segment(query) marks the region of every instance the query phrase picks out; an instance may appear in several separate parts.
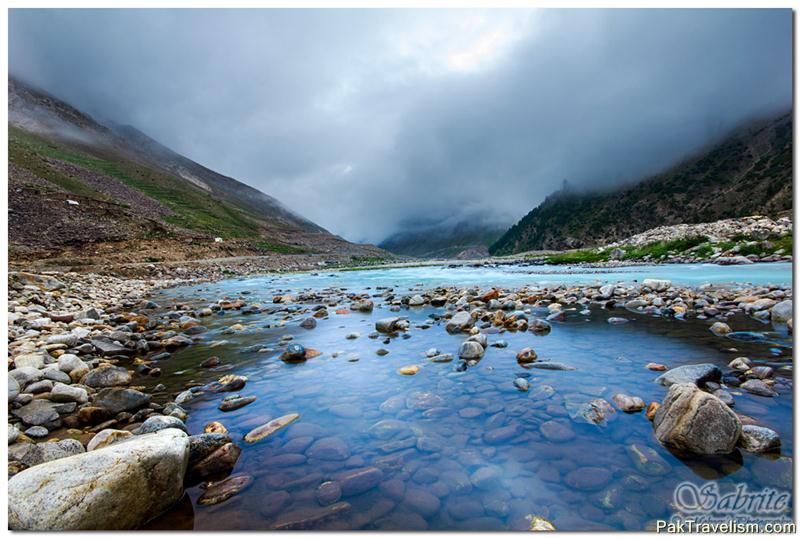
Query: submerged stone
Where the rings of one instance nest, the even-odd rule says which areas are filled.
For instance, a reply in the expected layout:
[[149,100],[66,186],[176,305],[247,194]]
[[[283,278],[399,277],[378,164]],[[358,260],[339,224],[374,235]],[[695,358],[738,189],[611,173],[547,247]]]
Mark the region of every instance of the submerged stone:
[[221,503],[244,490],[253,482],[253,477],[245,474],[241,474],[231,476],[221,481],[210,484],[198,499],[198,504],[205,505],[212,505]]
[[271,435],[277,431],[287,426],[298,419],[300,415],[296,413],[291,413],[272,420],[263,425],[252,430],[244,436],[244,440],[248,443],[253,443],[263,439]]

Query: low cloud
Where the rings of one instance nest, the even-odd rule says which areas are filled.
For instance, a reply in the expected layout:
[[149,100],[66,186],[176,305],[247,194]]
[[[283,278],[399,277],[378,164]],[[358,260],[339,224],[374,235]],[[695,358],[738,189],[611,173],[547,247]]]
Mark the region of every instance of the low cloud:
[[604,188],[655,173],[725,134],[742,121],[788,109],[792,102],[792,13],[787,10],[317,10],[14,10],[9,13],[10,71],[102,119],[131,124],[189,158],[259,188],[320,225],[351,240],[378,242],[408,222],[463,219],[475,214],[512,224],[567,180],[578,188]]

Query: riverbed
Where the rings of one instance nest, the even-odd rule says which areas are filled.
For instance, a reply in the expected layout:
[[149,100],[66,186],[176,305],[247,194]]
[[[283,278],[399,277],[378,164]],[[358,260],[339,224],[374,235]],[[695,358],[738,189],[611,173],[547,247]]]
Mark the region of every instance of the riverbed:
[[[792,487],[792,339],[786,328],[739,314],[726,320],[736,332],[722,338],[708,331],[712,320],[678,319],[592,305],[587,309],[573,309],[545,335],[485,328],[489,346],[482,360],[466,369],[458,361],[435,363],[425,356],[431,348],[454,355],[467,335],[446,333],[439,318],[446,307],[406,307],[393,313],[378,295],[391,287],[399,298],[439,286],[517,287],[640,282],[646,278],[665,278],[684,286],[746,283],[791,285],[791,263],[736,266],[694,265],[637,266],[611,269],[516,266],[474,267],[430,267],[298,274],[237,279],[160,291],[152,299],[163,307],[201,308],[227,297],[263,307],[255,314],[232,309],[202,319],[203,331],[191,345],[158,364],[164,375],[151,383],[164,383],[172,393],[234,373],[249,378],[240,395],[258,397],[254,403],[227,413],[217,408],[225,394],[200,391],[185,407],[189,432],[200,432],[209,421],[220,421],[243,450],[234,471],[254,477],[249,487],[224,502],[209,507],[196,503],[203,489],[191,487],[184,502],[151,524],[152,528],[212,530],[268,529],[292,519],[308,520],[315,529],[489,530],[526,529],[532,516],[544,517],[561,530],[643,530],[672,515],[673,490],[679,483],[716,481],[722,490],[743,483],[751,489]],[[783,443],[779,454],[758,455],[738,450],[727,456],[686,458],[660,446],[644,413],[610,412],[600,425],[582,420],[580,411],[589,402],[623,393],[659,403],[667,392],[644,365],[654,362],[671,368],[685,364],[712,363],[727,371],[727,363],[740,355],[776,369],[775,398],[761,397],[731,387],[737,411],[778,432]],[[312,330],[299,327],[316,304],[273,305],[273,296],[327,291],[332,295],[373,294],[374,312],[347,311],[347,303],[327,305],[329,312]],[[364,488],[342,493],[335,506],[346,503],[346,510],[330,514],[317,489],[325,481],[341,483],[366,469]],[[296,412],[300,419],[254,445],[241,440],[248,431],[274,418]],[[516,362],[516,352],[531,346],[543,362],[563,363],[574,370],[527,369]],[[409,332],[391,337],[373,334],[376,320],[395,315],[408,316]],[[292,341],[322,354],[298,365],[279,360],[290,335]],[[210,369],[199,366],[212,355],[220,358],[221,365]],[[417,375],[399,375],[399,367],[420,365]],[[531,388],[525,393],[513,385],[516,378],[526,378]],[[620,325],[608,323],[609,317],[623,315],[629,322]],[[547,309],[532,309],[533,316],[545,318]]]

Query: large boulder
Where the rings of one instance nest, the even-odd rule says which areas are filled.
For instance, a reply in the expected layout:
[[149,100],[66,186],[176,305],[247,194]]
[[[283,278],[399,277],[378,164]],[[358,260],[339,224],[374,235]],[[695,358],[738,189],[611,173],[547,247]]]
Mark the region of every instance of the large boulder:
[[132,437],[104,448],[45,463],[18,473],[8,481],[8,505],[9,527],[13,530],[117,530],[137,528],[163,512],[183,495],[183,480],[189,456],[188,437],[180,430],[170,428],[151,434]]
[[653,423],[657,439],[663,444],[683,452],[705,455],[714,454],[727,454],[733,451],[741,434],[742,426],[739,418],[730,408],[717,397],[702,391],[694,383],[679,383],[671,386],[666,397],[656,413]]

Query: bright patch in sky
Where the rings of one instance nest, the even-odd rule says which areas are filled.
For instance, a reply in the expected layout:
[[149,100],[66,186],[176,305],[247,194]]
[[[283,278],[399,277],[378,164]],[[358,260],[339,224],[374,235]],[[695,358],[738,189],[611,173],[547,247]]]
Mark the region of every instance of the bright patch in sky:
[[444,74],[451,72],[476,72],[490,68],[507,54],[519,40],[526,36],[530,36],[530,22],[534,13],[517,11],[495,11],[489,16],[472,12],[460,14],[448,13],[444,16],[427,17],[417,20],[401,35],[391,36],[399,56],[412,60],[419,70],[429,75]]

